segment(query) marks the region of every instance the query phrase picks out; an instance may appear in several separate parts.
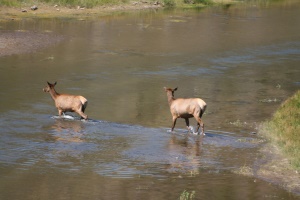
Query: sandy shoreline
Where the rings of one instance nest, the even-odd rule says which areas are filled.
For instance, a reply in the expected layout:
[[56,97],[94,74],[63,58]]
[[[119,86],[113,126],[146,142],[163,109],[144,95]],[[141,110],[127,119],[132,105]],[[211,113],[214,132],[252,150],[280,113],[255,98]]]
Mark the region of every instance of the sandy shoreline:
[[21,54],[34,52],[40,49],[48,47],[56,44],[64,39],[63,36],[59,36],[52,33],[41,33],[25,31],[24,30],[20,30],[20,31],[11,32],[6,32],[0,31],[0,57],[5,56],[7,56],[15,54]]
[[57,18],[61,17],[80,18],[86,18],[106,16],[112,14],[113,12],[124,11],[146,10],[153,9],[160,9],[164,7],[158,3],[145,3],[136,1],[138,2],[134,2],[127,4],[121,5],[105,6],[101,6],[89,9],[83,7],[71,8],[56,5],[52,6],[43,4],[39,4],[37,10],[31,10],[31,5],[27,5],[20,7],[16,8],[8,7],[0,7],[0,20],[18,20],[24,18]]
[[289,163],[288,159],[281,154],[277,147],[267,142],[266,142],[259,147],[259,154],[257,158],[253,162],[252,166],[244,166],[238,169],[233,170],[233,173],[239,174],[241,175],[250,177],[254,179],[261,179],[265,181],[273,184],[285,189],[286,190],[297,195],[300,195],[300,172],[292,168]]
[[79,8],[71,8],[55,6],[44,5],[44,4],[39,5],[37,10],[31,10],[29,5],[18,8],[4,7],[0,7],[0,57],[5,56],[17,54],[31,53],[43,48],[59,43],[65,37],[56,35],[50,32],[36,32],[23,30],[13,31],[9,31],[1,29],[1,24],[10,21],[16,21],[24,19],[45,18],[58,18],[65,17],[79,19],[89,19],[89,18],[106,16],[110,15],[115,12],[122,11],[133,11],[140,10],[159,9],[163,6],[159,4],[137,2],[124,5],[108,6],[103,6],[91,9]]
[[[30,53],[57,43],[63,40],[63,36],[58,36],[52,33],[43,33],[29,32],[25,30],[20,30],[13,32],[9,32],[5,30],[1,29],[1,24],[10,21],[16,21],[25,19],[48,18],[48,19],[55,18],[72,18],[81,20],[85,20],[107,16],[120,12],[131,12],[143,10],[155,10],[162,9],[164,6],[157,1],[152,2],[144,1],[133,1],[120,5],[112,5],[101,6],[89,9],[81,7],[71,8],[62,6],[39,3],[36,10],[32,10],[31,8],[34,4],[27,5],[23,5],[20,7],[12,7],[0,6],[0,57],[10,55],[17,54]],[[215,3],[220,4],[232,3],[234,0],[214,0]]]

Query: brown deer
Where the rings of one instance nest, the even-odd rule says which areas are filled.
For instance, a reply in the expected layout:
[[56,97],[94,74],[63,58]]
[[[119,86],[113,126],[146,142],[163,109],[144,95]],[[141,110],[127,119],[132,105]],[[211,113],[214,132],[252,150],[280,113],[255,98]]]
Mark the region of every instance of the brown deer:
[[48,85],[44,88],[43,89],[44,92],[49,92],[51,96],[55,103],[55,105],[58,110],[59,116],[60,116],[66,112],[75,112],[79,114],[83,119],[87,119],[88,117],[84,112],[87,106],[88,101],[87,100],[87,99],[82,96],[78,96],[66,94],[60,94],[55,91],[55,88],[54,88],[57,83],[56,81],[54,84],[47,82]]
[[177,118],[184,118],[186,123],[187,128],[190,132],[189,122],[189,118],[195,117],[198,126],[196,132],[197,134],[200,126],[201,126],[201,134],[205,136],[204,129],[204,124],[201,119],[202,116],[205,111],[207,106],[205,102],[202,99],[198,98],[190,98],[184,99],[186,98],[181,98],[175,99],[174,97],[174,93],[178,88],[173,89],[164,87],[165,92],[166,91],[170,108],[170,111],[172,115],[172,119],[173,121],[171,131],[173,132],[176,122]]

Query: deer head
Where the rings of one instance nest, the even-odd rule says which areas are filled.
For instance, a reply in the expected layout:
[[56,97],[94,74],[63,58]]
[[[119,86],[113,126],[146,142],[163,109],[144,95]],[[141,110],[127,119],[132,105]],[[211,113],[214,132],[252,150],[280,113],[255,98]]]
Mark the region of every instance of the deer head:
[[43,89],[44,92],[50,92],[51,89],[55,89],[54,88],[57,83],[56,81],[54,84],[52,84],[47,81],[47,86],[44,88]]
[[172,95],[173,98],[174,96],[174,92],[177,91],[178,87],[177,87],[173,89],[165,87],[164,88],[164,89],[167,93],[171,93]]

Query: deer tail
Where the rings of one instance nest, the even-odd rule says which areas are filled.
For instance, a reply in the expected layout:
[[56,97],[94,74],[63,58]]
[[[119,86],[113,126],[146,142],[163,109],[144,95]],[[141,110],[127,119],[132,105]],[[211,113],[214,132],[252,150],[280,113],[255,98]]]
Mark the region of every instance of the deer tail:
[[207,107],[207,105],[203,100],[203,104],[199,107],[201,107],[200,116],[199,114],[200,118],[201,118],[205,111]]
[[82,108],[82,112],[84,112],[87,106],[88,102],[87,100],[83,105]]
[[82,109],[81,107],[82,112],[84,112],[87,106],[88,102],[89,101],[85,98],[81,96],[80,95],[80,100],[82,104]]

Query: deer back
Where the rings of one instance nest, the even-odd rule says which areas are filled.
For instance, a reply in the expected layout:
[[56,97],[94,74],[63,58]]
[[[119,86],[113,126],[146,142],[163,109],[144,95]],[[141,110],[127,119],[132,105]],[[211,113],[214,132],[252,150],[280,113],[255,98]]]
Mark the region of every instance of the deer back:
[[172,114],[175,114],[179,116],[184,115],[192,115],[196,113],[204,112],[206,107],[206,104],[202,99],[198,98],[189,98],[187,99],[179,98],[175,100],[174,100],[170,106],[170,110]]
[[64,109],[72,109],[79,108],[87,101],[84,97],[80,96],[71,95],[67,94],[60,94],[55,100],[56,107],[58,107]]

